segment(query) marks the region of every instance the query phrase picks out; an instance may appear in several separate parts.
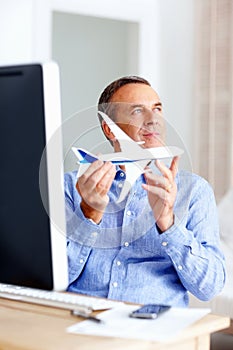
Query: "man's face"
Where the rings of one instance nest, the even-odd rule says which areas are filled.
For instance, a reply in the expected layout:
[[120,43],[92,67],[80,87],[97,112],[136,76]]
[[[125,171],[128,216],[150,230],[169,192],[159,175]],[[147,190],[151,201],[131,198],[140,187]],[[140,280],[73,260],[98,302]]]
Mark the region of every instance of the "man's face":
[[158,95],[150,86],[138,83],[136,84],[128,84],[121,87],[112,97],[110,103],[116,103],[115,109],[115,116],[114,120],[121,129],[136,142],[143,141],[142,147],[144,148],[164,146],[165,138],[165,125],[162,110],[162,105]]

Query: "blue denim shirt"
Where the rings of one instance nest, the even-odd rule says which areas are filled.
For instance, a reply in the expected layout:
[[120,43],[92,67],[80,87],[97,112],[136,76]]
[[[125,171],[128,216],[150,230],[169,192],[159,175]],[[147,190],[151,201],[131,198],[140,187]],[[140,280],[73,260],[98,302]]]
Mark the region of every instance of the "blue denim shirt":
[[176,177],[178,190],[174,209],[175,215],[175,224],[162,234],[158,232],[154,217],[148,202],[146,191],[141,186],[144,179],[143,175],[136,181],[129,194],[123,202],[116,204],[126,175],[119,168],[109,192],[110,201],[99,226],[85,218],[80,208],[80,197],[76,189],[77,172],[72,172],[65,174],[65,189],[67,224],[67,246],[69,270],[69,291],[85,294],[138,303],[153,303],[166,304],[174,306],[188,306],[188,291],[201,300],[209,300],[222,290],[225,280],[225,269],[224,258],[219,247],[219,230],[215,199],[211,187],[203,178],[185,171],[179,172]]

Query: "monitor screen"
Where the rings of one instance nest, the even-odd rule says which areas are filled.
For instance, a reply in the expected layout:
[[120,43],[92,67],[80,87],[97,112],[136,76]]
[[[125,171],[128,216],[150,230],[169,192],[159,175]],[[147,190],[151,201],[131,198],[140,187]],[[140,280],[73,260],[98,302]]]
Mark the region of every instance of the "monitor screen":
[[[58,138],[57,128],[61,127],[60,102],[59,69],[54,61],[46,64],[31,64],[6,67],[0,67],[0,160],[1,164],[0,181],[0,283],[4,283],[50,290],[65,290],[67,285],[67,267],[65,225],[65,216],[62,181],[62,149],[61,134]],[[52,146],[52,151],[49,151],[48,145],[54,133],[57,147]]]

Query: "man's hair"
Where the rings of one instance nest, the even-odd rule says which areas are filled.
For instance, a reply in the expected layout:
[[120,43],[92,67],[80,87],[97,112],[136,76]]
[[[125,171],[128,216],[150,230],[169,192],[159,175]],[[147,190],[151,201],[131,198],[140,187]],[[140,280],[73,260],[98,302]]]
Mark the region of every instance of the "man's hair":
[[[103,91],[100,96],[98,103],[98,111],[100,111],[106,113],[113,121],[114,119],[114,115],[116,103],[111,103],[111,99],[114,94],[123,86],[129,84],[144,84],[150,86],[152,85],[145,79],[138,76],[124,76],[114,81],[107,86]],[[102,117],[98,112],[98,117],[102,128],[102,122],[103,118]],[[112,143],[111,140],[110,143]]]

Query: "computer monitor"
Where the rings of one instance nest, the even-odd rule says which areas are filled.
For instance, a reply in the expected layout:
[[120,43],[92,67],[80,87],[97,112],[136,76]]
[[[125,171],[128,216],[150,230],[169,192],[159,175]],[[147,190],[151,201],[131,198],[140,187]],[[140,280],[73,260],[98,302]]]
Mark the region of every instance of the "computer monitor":
[[0,160],[1,164],[0,177],[0,283],[4,283],[48,290],[66,290],[68,281],[65,227],[65,217],[63,183],[63,160],[61,124],[59,72],[58,66],[54,61],[43,64],[29,64],[13,66],[0,67]]

